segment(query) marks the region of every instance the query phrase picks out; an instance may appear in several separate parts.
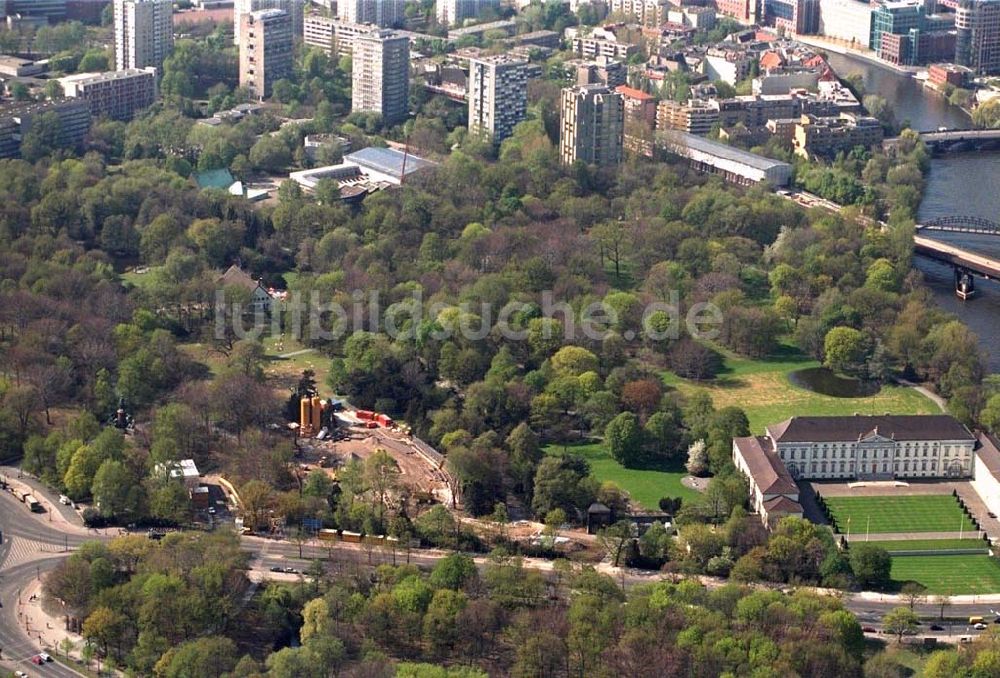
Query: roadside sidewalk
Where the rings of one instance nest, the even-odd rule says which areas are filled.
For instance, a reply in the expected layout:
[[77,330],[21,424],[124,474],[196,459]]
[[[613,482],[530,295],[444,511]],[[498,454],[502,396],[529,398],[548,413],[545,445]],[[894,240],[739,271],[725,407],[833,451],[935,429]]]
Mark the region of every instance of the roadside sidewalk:
[[10,467],[0,467],[0,476],[6,481],[9,491],[20,500],[20,494],[26,492],[31,493],[43,508],[45,513],[31,513],[25,505],[24,510],[24,515],[37,522],[47,524],[59,532],[90,536],[94,535],[94,530],[84,526],[82,518],[75,510],[69,509],[63,511],[61,506],[48,496],[50,492],[42,488],[41,483],[36,480],[18,476],[20,470]]
[[[84,644],[81,636],[70,632],[65,627],[65,621],[63,617],[51,614],[44,609],[42,603],[42,582],[38,579],[32,579],[22,592],[18,603],[17,616],[20,624],[29,637],[40,649],[54,656],[66,657],[66,650],[69,644],[73,645],[69,656],[75,660],[81,658],[80,651]],[[64,642],[68,639],[69,643]]]

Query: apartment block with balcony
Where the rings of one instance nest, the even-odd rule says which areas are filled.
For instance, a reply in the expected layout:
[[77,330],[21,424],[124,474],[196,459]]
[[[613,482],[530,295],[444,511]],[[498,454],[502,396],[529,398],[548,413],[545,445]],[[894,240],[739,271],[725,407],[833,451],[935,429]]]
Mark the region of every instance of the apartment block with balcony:
[[292,17],[284,10],[268,9],[249,13],[243,16],[240,29],[240,85],[246,88],[261,101],[270,96],[275,82],[290,77],[294,68]]
[[240,44],[240,33],[243,17],[253,12],[274,9],[284,11],[291,16],[293,35],[299,36],[303,35],[304,19],[304,7],[306,0],[236,0],[233,4],[234,44]]
[[91,115],[95,118],[106,117],[114,120],[125,121],[131,120],[139,113],[155,103],[157,93],[156,70],[153,66],[140,69],[131,69],[98,73],[85,73],[66,76],[59,80],[66,97],[85,100],[89,105]]
[[702,136],[707,135],[720,120],[720,111],[716,101],[693,99],[684,102],[679,102],[671,100],[660,101],[657,108],[657,119],[656,126],[658,130],[676,130]]
[[445,27],[461,26],[466,19],[477,19],[486,14],[498,15],[501,7],[500,0],[437,0],[435,6],[436,15],[438,23]]
[[405,22],[405,0],[337,0],[337,13],[341,21],[354,24],[370,24],[384,28],[390,28],[400,26]]
[[802,115],[795,129],[793,144],[795,153],[806,158],[820,157],[829,158],[840,152],[849,152],[856,147],[870,148],[882,142],[883,130],[881,124],[876,118],[852,113],[843,113],[836,117],[820,117],[809,114]]
[[352,56],[353,52],[355,39],[359,36],[367,34],[378,28],[372,24],[358,24],[345,22],[338,19],[317,15],[310,15],[305,18],[304,23],[303,41],[305,45],[321,49],[330,57]]
[[638,51],[638,46],[634,44],[599,38],[580,36],[572,38],[572,51],[583,58],[592,59],[601,56],[618,60],[626,60]]
[[114,0],[115,50],[116,70],[123,70],[150,67],[161,69],[164,61],[173,49],[173,0]]
[[590,165],[605,166],[619,164],[622,159],[625,121],[624,114],[624,101],[621,94],[604,85],[582,85],[563,89],[560,126],[560,159],[567,166],[579,161]]
[[505,55],[471,59],[468,81],[468,124],[470,133],[491,139],[496,146],[512,134],[515,126],[525,119],[527,102],[528,62]]
[[352,59],[352,112],[379,113],[385,124],[392,125],[404,121],[409,115],[409,89],[410,59],[409,38],[394,31],[379,30],[355,37]]

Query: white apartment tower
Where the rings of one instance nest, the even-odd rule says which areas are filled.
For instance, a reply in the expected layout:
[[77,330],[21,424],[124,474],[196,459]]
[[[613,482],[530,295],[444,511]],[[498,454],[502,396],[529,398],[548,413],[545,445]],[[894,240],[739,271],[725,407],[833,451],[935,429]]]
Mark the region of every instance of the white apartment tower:
[[385,125],[392,125],[407,119],[409,111],[409,38],[389,30],[378,30],[356,38],[354,42],[352,80],[352,112],[368,112],[381,114]]
[[172,0],[114,0],[115,44],[116,70],[139,69],[151,66],[161,70],[164,61],[173,48]]
[[405,0],[338,0],[337,7],[339,20],[354,24],[373,24],[379,27],[394,27],[402,24],[405,19]]
[[619,164],[622,159],[624,128],[624,101],[622,95],[603,85],[584,85],[562,89],[560,148],[561,161],[568,165],[578,161],[598,166]]
[[477,18],[489,10],[497,14],[500,9],[500,0],[436,0],[436,12],[437,22],[443,26],[459,26],[466,18]]
[[287,12],[276,9],[270,9],[252,12],[242,16],[240,31],[240,86],[246,88],[256,97],[261,100],[270,96],[274,82],[291,76],[293,69],[293,47],[292,18]]
[[233,12],[234,22],[234,44],[240,44],[240,29],[243,16],[258,11],[273,9],[285,11],[290,15],[293,35],[299,36],[303,35],[304,9],[305,0],[235,0]]
[[527,92],[527,62],[505,55],[499,55],[470,60],[470,68],[468,80],[468,125],[471,134],[491,138],[495,147],[513,133],[514,127],[526,118]]

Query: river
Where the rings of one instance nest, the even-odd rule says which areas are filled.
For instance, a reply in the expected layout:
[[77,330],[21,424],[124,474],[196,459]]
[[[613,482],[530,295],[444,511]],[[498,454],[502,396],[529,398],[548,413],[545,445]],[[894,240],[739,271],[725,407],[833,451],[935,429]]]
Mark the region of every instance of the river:
[[[924,219],[949,215],[971,215],[1000,221],[1000,152],[974,152],[945,155],[933,159],[918,217]],[[944,126],[955,128],[970,127],[970,121],[966,113],[937,94],[924,88],[918,80],[890,69],[884,68],[854,56],[830,53],[829,63],[841,77],[861,72],[867,92],[882,95],[893,108],[898,120],[908,120],[914,129],[929,131]],[[1000,372],[1000,283],[976,279],[977,296],[968,301],[961,301],[954,295],[952,268],[918,257],[913,264],[923,274],[939,305],[946,310],[959,316],[980,337],[980,346],[988,353],[990,371]],[[1000,257],[1000,237],[937,233],[933,237],[986,255]]]

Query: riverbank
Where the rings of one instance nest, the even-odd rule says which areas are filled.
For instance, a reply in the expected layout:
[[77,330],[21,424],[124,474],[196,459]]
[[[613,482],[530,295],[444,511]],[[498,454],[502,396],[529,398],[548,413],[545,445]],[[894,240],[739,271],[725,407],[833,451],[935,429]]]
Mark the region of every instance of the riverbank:
[[[881,59],[873,52],[869,50],[861,50],[844,45],[821,36],[807,35],[797,35],[793,38],[799,42],[820,49],[828,50],[837,54],[853,56],[873,65],[906,77],[912,77],[921,69],[918,67],[898,66]],[[837,75],[843,77],[841,73]]]

